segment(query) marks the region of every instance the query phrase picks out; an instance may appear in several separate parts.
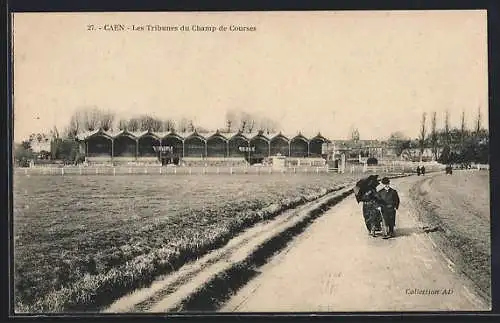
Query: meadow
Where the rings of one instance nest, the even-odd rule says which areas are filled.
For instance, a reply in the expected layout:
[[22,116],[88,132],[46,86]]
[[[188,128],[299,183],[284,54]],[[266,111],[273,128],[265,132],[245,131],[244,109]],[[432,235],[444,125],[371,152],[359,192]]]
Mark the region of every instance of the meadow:
[[95,311],[135,288],[146,286],[158,275],[175,270],[187,262],[225,244],[229,239],[256,222],[272,218],[282,210],[312,200],[359,178],[362,174],[309,174],[270,174],[263,176],[238,174],[228,175],[191,175],[160,176],[156,175],[100,176],[26,176],[18,173],[14,177],[14,212],[13,217],[15,301],[15,312]]
[[479,292],[486,298],[491,298],[491,241],[489,171],[482,170],[480,171],[454,171],[452,175],[441,174],[427,181],[428,185],[417,185],[412,188],[412,194],[418,202],[421,216],[428,223],[441,229],[432,233],[434,239],[439,246],[453,261],[460,271],[470,278],[476,285]]

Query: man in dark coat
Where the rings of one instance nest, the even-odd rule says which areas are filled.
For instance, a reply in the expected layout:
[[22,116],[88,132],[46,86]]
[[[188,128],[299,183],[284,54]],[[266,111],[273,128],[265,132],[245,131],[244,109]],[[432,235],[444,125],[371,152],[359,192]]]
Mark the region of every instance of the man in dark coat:
[[390,187],[390,182],[389,178],[385,177],[380,182],[385,186],[377,192],[382,202],[382,206],[381,210],[384,221],[387,227],[387,234],[383,237],[386,239],[390,237],[394,237],[394,230],[396,215],[396,211],[399,207],[400,201],[399,196],[396,190]]

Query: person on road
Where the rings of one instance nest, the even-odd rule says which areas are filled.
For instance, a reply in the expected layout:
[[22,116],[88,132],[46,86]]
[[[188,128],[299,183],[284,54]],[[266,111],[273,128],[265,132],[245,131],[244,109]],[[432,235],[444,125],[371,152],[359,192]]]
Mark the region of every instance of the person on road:
[[399,196],[397,191],[390,186],[390,181],[388,177],[384,177],[380,182],[385,186],[377,192],[382,201],[381,210],[382,214],[386,227],[384,238],[386,239],[394,236],[394,231],[396,216],[396,211],[399,207],[400,201]]
[[366,227],[368,231],[371,236],[376,236],[376,232],[381,230],[381,214],[379,209],[381,205],[381,200],[378,193],[376,188],[379,184],[378,175],[372,175],[367,178],[358,182],[356,185],[355,193],[358,203],[363,201],[363,215]]
[[417,176],[420,176],[421,172],[421,170],[420,166],[417,166],[416,170],[417,174]]
[[422,166],[421,169],[421,174],[424,175],[425,175],[425,166]]

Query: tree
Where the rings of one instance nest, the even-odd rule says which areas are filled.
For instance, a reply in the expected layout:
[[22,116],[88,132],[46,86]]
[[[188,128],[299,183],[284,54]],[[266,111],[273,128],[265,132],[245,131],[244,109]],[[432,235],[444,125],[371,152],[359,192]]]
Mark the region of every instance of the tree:
[[148,130],[156,132],[161,130],[163,126],[163,121],[155,117],[148,115],[143,115],[139,117],[140,126],[139,127],[140,132],[141,131],[148,131]]
[[126,126],[126,130],[131,132],[135,132],[140,130],[141,126],[141,121],[140,119],[136,117],[133,117],[129,119],[127,124]]
[[228,110],[226,113],[225,120],[226,118],[226,123],[227,131],[230,132],[233,130],[234,125],[236,125],[238,121],[237,112],[234,110]]
[[449,115],[449,111],[447,110],[446,109],[445,116],[444,130],[443,135],[444,145],[449,145],[450,143],[450,132]]
[[187,132],[188,130],[189,122],[187,118],[183,117],[177,122],[178,126],[177,127],[179,132]]
[[475,132],[477,137],[481,131],[481,125],[482,117],[481,112],[481,108],[480,106],[477,110],[476,127]]
[[422,115],[420,132],[418,142],[419,140],[420,155],[420,157],[421,159],[424,152],[426,141],[426,130],[427,132],[426,125],[426,114],[425,111]]
[[[269,134],[270,133],[277,132],[279,128],[279,123],[272,119],[271,118],[263,117],[258,122],[258,130],[261,131],[265,132]],[[253,130],[253,125],[252,128]]]
[[124,119],[120,119],[118,122],[118,129],[124,131],[124,130],[128,130],[128,121]]
[[167,132],[171,131],[175,131],[175,122],[171,119],[167,119],[162,122],[162,131]]
[[28,165],[28,161],[34,158],[34,156],[33,152],[31,148],[31,144],[27,139],[19,144],[15,144],[14,147],[14,158],[16,163],[20,166],[26,166]]
[[434,157],[434,161],[438,159],[438,134],[436,128],[436,121],[437,113],[435,112],[434,111],[432,115],[431,128],[430,138],[432,153]]
[[115,118],[115,114],[109,111],[103,112],[104,111],[100,111],[98,112],[99,120],[99,125],[104,131],[108,131],[112,129],[112,126]]

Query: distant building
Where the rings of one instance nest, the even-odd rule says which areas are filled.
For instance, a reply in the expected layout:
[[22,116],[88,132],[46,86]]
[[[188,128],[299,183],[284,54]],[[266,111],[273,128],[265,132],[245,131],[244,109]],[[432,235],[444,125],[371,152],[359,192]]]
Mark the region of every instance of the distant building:
[[120,131],[116,132],[109,132],[99,129],[91,132],[79,134],[76,139],[80,142],[80,148],[89,161],[109,162],[114,161],[155,161],[167,159],[176,163],[183,159],[194,158],[246,158],[250,163],[261,162],[265,158],[278,155],[294,158],[304,158],[309,157],[326,158],[322,150],[323,144],[331,141],[319,134],[309,139],[300,133],[291,136],[281,133],[266,133],[262,131],[250,133],[237,132],[231,133],[217,131],[208,133],[200,133],[196,131],[187,133],[167,132],[153,132],[149,131],[137,132]]

